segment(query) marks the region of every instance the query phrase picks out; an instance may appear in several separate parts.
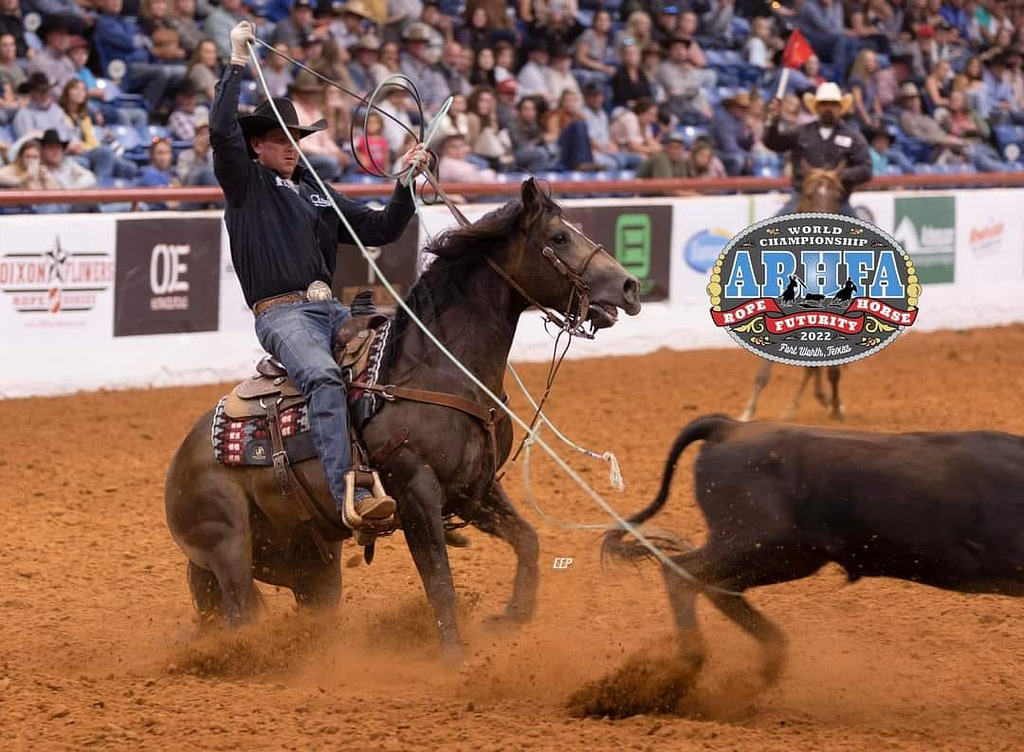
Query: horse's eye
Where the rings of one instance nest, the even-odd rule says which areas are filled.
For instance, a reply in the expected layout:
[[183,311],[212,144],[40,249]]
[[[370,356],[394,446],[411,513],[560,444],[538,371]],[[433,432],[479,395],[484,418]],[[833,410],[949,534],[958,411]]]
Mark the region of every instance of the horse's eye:
[[558,233],[552,238],[552,242],[558,245],[565,245],[568,241],[568,236],[564,233]]

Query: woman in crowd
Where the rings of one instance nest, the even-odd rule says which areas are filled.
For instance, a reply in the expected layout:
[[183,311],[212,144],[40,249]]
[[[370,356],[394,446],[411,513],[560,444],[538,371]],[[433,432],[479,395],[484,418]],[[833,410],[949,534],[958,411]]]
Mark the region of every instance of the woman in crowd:
[[853,118],[864,128],[875,128],[879,126],[882,113],[881,101],[878,95],[878,87],[876,75],[878,69],[876,53],[872,49],[864,48],[858,54],[850,70],[848,81],[848,87],[853,96]]
[[490,47],[484,47],[476,51],[474,63],[469,80],[471,85],[476,86],[482,86],[495,87],[497,83],[495,71],[496,62],[494,52]]
[[468,99],[468,127],[469,131],[467,140],[473,154],[484,159],[490,167],[496,170],[509,170],[514,164],[514,160],[511,140],[507,132],[499,128],[496,115],[496,101],[492,88],[478,85],[471,93]]
[[616,73],[616,49],[613,38],[611,13],[605,9],[599,9],[595,13],[592,27],[586,30],[577,41],[575,59],[578,67],[607,75],[612,75]]
[[620,53],[621,63],[611,80],[613,106],[623,106],[630,107],[639,99],[644,97],[653,98],[653,93],[650,81],[642,66],[641,48],[633,38],[623,38]]
[[215,95],[215,87],[220,77],[220,66],[217,47],[215,41],[208,39],[204,39],[198,45],[191,59],[188,70],[187,77],[202,94],[206,102],[212,102]]

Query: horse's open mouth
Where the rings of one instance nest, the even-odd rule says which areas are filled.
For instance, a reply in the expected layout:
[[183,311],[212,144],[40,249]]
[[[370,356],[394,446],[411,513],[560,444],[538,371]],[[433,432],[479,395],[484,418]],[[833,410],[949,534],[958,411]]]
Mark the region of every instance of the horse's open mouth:
[[617,307],[611,304],[598,302],[590,305],[588,309],[588,321],[593,325],[594,329],[600,329],[612,327],[618,321],[618,311]]

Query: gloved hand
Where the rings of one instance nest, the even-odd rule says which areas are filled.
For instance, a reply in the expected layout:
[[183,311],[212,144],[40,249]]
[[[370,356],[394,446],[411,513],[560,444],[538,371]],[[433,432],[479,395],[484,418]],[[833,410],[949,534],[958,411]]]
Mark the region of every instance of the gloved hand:
[[254,26],[248,21],[241,21],[230,31],[231,49],[231,63],[235,65],[240,65],[245,66],[249,58],[246,43],[255,40],[255,33]]

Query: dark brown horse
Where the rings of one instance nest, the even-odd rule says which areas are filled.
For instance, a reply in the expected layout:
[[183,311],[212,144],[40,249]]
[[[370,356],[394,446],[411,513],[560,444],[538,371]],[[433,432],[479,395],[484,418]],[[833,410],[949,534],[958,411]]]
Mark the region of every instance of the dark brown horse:
[[[561,312],[574,306],[582,288],[591,302],[584,315],[598,329],[615,324],[618,307],[635,316],[640,310],[639,283],[611,256],[562,218],[560,208],[530,180],[524,183],[520,197],[468,227],[445,231],[426,249],[438,257],[409,293],[407,303],[433,334],[494,394],[501,395],[507,360],[520,315],[533,302]],[[466,413],[440,406],[400,400],[387,403],[363,430],[363,440],[371,455],[399,435],[407,437],[378,467],[386,490],[396,499],[402,529],[435,615],[444,653],[457,657],[462,649],[455,617],[455,591],[445,543],[444,518],[453,514],[512,545],[518,559],[513,591],[503,618],[513,622],[527,622],[535,610],[538,580],[538,541],[535,531],[517,512],[494,476],[512,448],[513,428],[507,417],[497,425],[497,457],[485,426]],[[304,528],[285,529],[271,525],[256,503],[259,496],[279,494],[271,467],[227,467],[216,462],[210,440],[212,411],[198,421],[172,460],[164,493],[170,533],[188,557],[188,582],[200,617],[224,616],[232,626],[253,619],[257,597],[253,579],[291,589],[301,606],[332,607],[341,593],[340,541],[332,541],[333,562],[324,563]],[[386,359],[388,384],[457,395],[490,409],[496,407],[404,314],[398,313]],[[331,499],[318,461],[296,464],[295,471],[319,500]],[[333,504],[328,501],[321,511],[337,520]]]
[[[846,164],[842,162],[834,169],[810,167],[805,160],[801,165],[804,177],[801,195],[796,212],[817,212],[836,213],[840,207],[844,191],[841,176]],[[805,367],[803,378],[790,406],[783,414],[782,420],[791,420],[795,415],[808,380],[815,379],[815,395],[820,403],[829,410],[831,417],[842,420],[844,413],[844,407],[840,399],[838,390],[840,366],[828,366],[827,370],[832,396],[827,396],[822,386],[822,367]],[[742,421],[752,421],[760,393],[768,383],[773,365],[771,361],[766,361],[757,374],[753,391],[744,410],[738,419]]]

